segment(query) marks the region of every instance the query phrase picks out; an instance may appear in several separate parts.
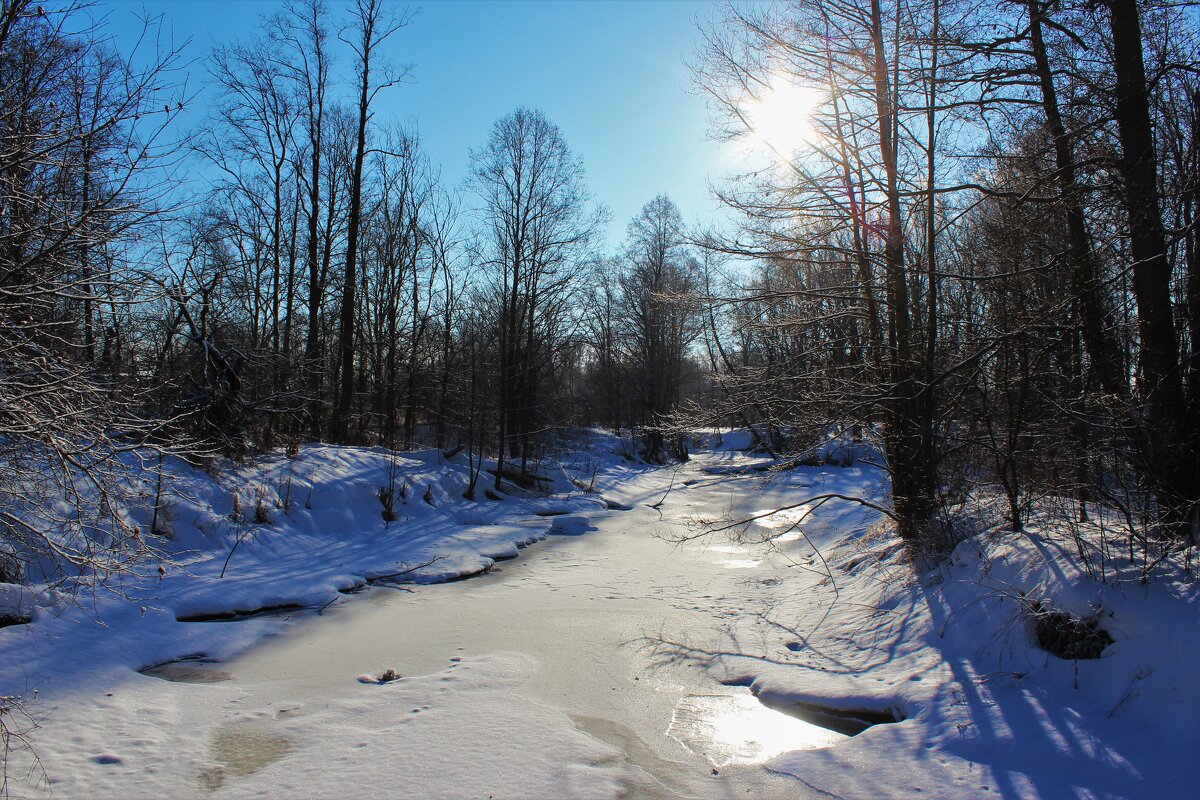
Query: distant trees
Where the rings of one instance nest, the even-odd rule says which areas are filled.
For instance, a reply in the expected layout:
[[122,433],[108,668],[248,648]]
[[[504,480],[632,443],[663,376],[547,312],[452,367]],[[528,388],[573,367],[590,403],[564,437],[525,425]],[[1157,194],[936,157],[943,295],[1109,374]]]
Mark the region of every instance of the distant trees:
[[557,127],[534,109],[519,109],[498,121],[489,140],[472,158],[478,215],[463,215],[464,198],[444,189],[415,132],[374,122],[374,98],[403,76],[380,65],[382,45],[408,20],[369,0],[353,4],[340,37],[356,74],[351,98],[334,95],[331,22],[320,0],[296,0],[244,40],[217,47],[211,67],[221,91],[196,149],[216,175],[196,212],[163,232],[154,279],[166,298],[148,317],[158,413],[175,415],[190,432],[236,456],[307,435],[408,448],[428,443],[494,453],[503,444],[501,478],[526,472],[546,431],[573,418],[579,399],[581,294],[602,212],[591,204],[580,160],[571,153]]
[[[380,46],[408,20],[389,16],[380,2],[355,3],[340,39],[350,51],[356,75],[351,106],[333,96],[327,13],[321,2],[293,2],[247,40],[217,48],[213,66],[223,90],[198,151],[220,170],[202,210],[167,235],[162,280],[174,298],[156,360],[167,411],[187,411],[193,431],[236,454],[306,435],[407,447],[435,441],[441,446],[503,451],[499,473],[523,477],[545,431],[571,418],[578,400],[582,275],[593,258],[594,235],[604,214],[590,203],[581,162],[570,151],[557,127],[536,110],[520,108],[498,121],[489,139],[473,157],[472,189],[480,201],[472,220],[462,214],[463,199],[442,188],[415,132],[374,123],[373,99],[402,76],[379,66]],[[213,357],[224,359],[226,380],[212,371]]]
[[[390,155],[381,157],[377,172],[379,196],[364,233],[365,251],[363,285],[366,290],[361,300],[365,345],[374,393],[373,406],[379,414],[380,429],[385,445],[413,447],[419,403],[418,390],[425,373],[423,351],[433,323],[432,310],[446,264],[439,262],[432,234],[440,221],[436,217],[435,179],[414,135],[398,133],[383,146]],[[401,439],[397,440],[400,407],[403,411]]]
[[650,463],[688,458],[679,412],[683,399],[691,399],[700,370],[693,347],[704,330],[702,297],[702,267],[674,201],[662,194],[646,204],[628,224],[625,242],[617,255],[593,265],[581,328],[588,342],[581,384],[585,419],[616,428],[626,428],[641,439],[640,456]]
[[619,304],[618,285],[611,277],[621,275],[621,260],[615,257],[598,261],[594,266],[594,276],[586,290],[582,323],[583,333],[590,345],[589,358],[582,377],[584,398],[583,419],[590,424],[599,424],[615,429],[633,425],[633,404],[626,387],[628,380],[628,366],[622,339],[622,309]]
[[472,153],[472,186],[480,198],[484,241],[495,292],[500,302],[498,325],[498,399],[499,451],[496,482],[499,487],[508,461],[520,460],[520,476],[525,476],[534,435],[548,421],[547,394],[555,377],[553,368],[576,325],[579,279],[602,214],[591,209],[582,164],[570,151],[558,128],[536,109],[520,108],[496,122],[485,145]]
[[617,278],[617,330],[629,365],[624,383],[637,398],[633,420],[643,427],[644,458],[653,463],[663,463],[668,456],[685,460],[688,453],[680,435],[668,442],[669,418],[680,402],[690,347],[703,329],[697,306],[699,264],[685,241],[683,221],[675,204],[662,194],[647,204],[629,224],[626,248],[619,261],[621,268]]

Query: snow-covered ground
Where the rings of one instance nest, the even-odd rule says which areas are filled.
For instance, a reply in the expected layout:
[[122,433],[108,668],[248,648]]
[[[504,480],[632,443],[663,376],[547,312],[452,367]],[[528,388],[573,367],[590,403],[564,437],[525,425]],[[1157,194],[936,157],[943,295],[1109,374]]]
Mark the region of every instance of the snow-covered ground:
[[[569,479],[590,477],[586,440],[580,463],[554,464],[552,499],[533,495],[494,502],[482,498],[492,476],[483,474],[476,504],[461,498],[470,475],[464,454],[447,461],[437,450],[397,456],[378,448],[305,447],[292,459],[281,454],[211,474],[181,464],[168,464],[164,484],[166,541],[161,543],[164,558],[122,578],[110,588],[70,602],[55,593],[14,589],[3,599],[14,615],[33,616],[33,623],[0,628],[0,695],[16,695],[41,728],[25,737],[31,748],[16,747],[7,766],[10,792],[40,796],[50,789],[58,797],[180,796],[212,779],[211,731],[197,728],[195,714],[220,705],[211,691],[176,682],[164,701],[161,681],[139,675],[136,670],[187,656],[220,661],[282,631],[295,618],[331,612],[336,604],[356,601],[359,589],[405,582],[432,583],[478,574],[550,535],[586,532],[577,512],[606,509],[602,496],[575,490]],[[482,750],[514,765],[540,752],[565,788],[606,749],[564,723],[562,732],[527,714],[525,744],[496,722]],[[459,678],[453,706],[487,708],[487,698],[528,665],[510,655],[471,667],[472,680]],[[155,481],[146,478],[146,506],[127,509],[131,521],[149,530]],[[509,797],[537,791],[537,780],[500,783]],[[379,490],[394,486],[394,520],[385,519]],[[186,620],[250,614],[273,609],[223,625]],[[20,715],[5,719],[14,731],[30,727]],[[432,678],[427,693],[406,682],[406,692],[435,695]],[[351,702],[346,713],[350,718],[369,718]],[[591,444],[612,450],[610,437]]]
[[[1147,583],[1142,581],[1142,564],[1129,562],[1118,527],[1103,532],[1094,523],[1071,528],[1038,515],[1020,534],[998,524],[959,545],[946,564],[918,580],[889,535],[877,527],[859,528],[837,517],[851,510],[823,508],[803,528],[822,555],[795,550],[799,567],[824,573],[810,591],[788,591],[763,619],[740,619],[735,639],[757,644],[711,660],[713,671],[721,680],[747,685],[769,706],[808,705],[893,712],[903,723],[877,725],[833,748],[787,753],[769,761],[766,768],[794,776],[804,784],[841,797],[1178,798],[1198,796],[1188,757],[1200,741],[1200,691],[1192,675],[1200,647],[1200,589],[1181,563],[1161,564]],[[1097,659],[1063,660],[1035,644],[1033,612],[1040,607],[1095,618],[1114,640]],[[792,498],[804,474],[791,474],[762,498],[764,507]],[[1080,566],[1080,546],[1104,577],[1088,576]],[[844,482],[854,470],[825,470]]]
[[[803,467],[764,479],[763,459],[737,452],[745,436],[709,437],[704,451],[682,468],[652,468],[623,461],[615,438],[595,432],[548,471],[558,494],[465,502],[466,464],[430,452],[402,456],[395,468],[406,497],[385,522],[378,494],[393,466],[385,450],[315,447],[211,476],[180,467],[171,471],[170,557],[161,581],[154,563],[125,586],[133,601],[99,594],[79,608],[43,595],[33,623],[0,629],[0,694],[21,694],[40,725],[7,764],[13,796],[98,797],[558,797],[673,796],[1186,797],[1192,793],[1187,755],[1200,740],[1191,665],[1200,651],[1196,589],[1170,564],[1144,585],[1133,567],[1110,566],[1104,583],[1080,574],[1062,550],[1076,544],[1047,523],[1020,536],[988,531],[963,544],[939,571],[917,581],[873,511],[844,501],[791,510],[754,522],[739,541],[700,533],[703,519],[740,518],[828,492],[879,498],[884,484],[872,467]],[[1099,617],[1115,641],[1097,660],[1063,661],[1036,648],[1027,610],[1036,601]],[[902,717],[847,738],[795,722],[796,703]],[[180,621],[274,606],[302,606],[228,622]],[[183,683],[139,674],[140,668],[202,653],[204,660],[158,671]],[[404,677],[378,685],[366,679],[393,667]],[[431,584],[479,572],[512,557],[477,580]]]

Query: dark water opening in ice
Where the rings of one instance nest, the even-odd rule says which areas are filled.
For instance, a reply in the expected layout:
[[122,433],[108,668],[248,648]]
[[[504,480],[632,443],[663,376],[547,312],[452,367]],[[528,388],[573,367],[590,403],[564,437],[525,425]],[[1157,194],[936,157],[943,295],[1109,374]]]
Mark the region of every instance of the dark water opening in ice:
[[144,675],[173,682],[201,684],[225,682],[232,679],[232,672],[214,667],[220,662],[214,659],[209,659],[201,654],[186,657],[142,668],[139,672]]
[[288,616],[298,611],[304,610],[308,607],[298,604],[290,603],[288,604],[273,605],[246,611],[229,611],[214,613],[205,613],[179,616],[175,618],[181,622],[214,622],[235,621],[263,616]]
[[841,709],[810,703],[799,702],[783,703],[763,701],[765,707],[790,716],[802,721],[849,737],[857,735],[869,728],[881,724],[888,724],[903,721],[904,717],[893,712],[867,709]]

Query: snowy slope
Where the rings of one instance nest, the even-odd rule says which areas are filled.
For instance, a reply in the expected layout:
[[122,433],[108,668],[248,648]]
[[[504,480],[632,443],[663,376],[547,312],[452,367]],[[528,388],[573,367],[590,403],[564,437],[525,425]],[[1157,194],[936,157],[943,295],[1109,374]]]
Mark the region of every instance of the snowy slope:
[[[1018,534],[994,526],[963,542],[942,567],[917,579],[892,536],[882,525],[863,527],[863,510],[842,504],[823,507],[801,525],[805,541],[774,544],[794,552],[797,564],[816,572],[806,590],[797,586],[772,607],[769,620],[743,620],[735,638],[762,643],[744,654],[719,656],[710,663],[715,676],[726,682],[749,686],[768,706],[794,709],[796,704],[890,713],[904,721],[874,726],[836,747],[780,755],[766,766],[838,797],[1181,798],[1198,796],[1189,760],[1200,740],[1200,692],[1193,674],[1200,647],[1200,589],[1181,563],[1165,563],[1143,584],[1141,564],[1130,563],[1120,540],[1093,523],[1070,529],[1044,513]],[[1037,607],[1097,618],[1115,641],[1096,659],[1064,660],[1037,646],[1033,618]],[[778,504],[821,489],[878,497],[878,483],[865,470],[809,467],[780,476],[766,491]],[[1078,547],[1084,548],[1094,569],[1091,575],[1079,566]],[[1097,568],[1102,543],[1107,564],[1102,578]]]
[[[79,598],[79,608],[58,595],[42,593],[40,606],[31,603],[30,591],[23,592],[22,607],[33,612],[36,624],[0,629],[0,663],[5,663],[2,691],[16,695],[42,683],[81,647],[87,648],[90,670],[117,667],[134,669],[197,651],[219,656],[244,645],[245,636],[178,623],[177,618],[213,617],[295,607],[318,609],[373,580],[445,581],[477,573],[552,533],[553,518],[536,516],[549,501],[534,496],[488,501],[469,502],[461,496],[468,482],[464,456],[447,463],[437,450],[396,456],[381,448],[304,447],[295,458],[276,455],[211,474],[182,463],[168,464],[164,487],[167,539],[157,542],[162,558],[119,580],[112,588],[132,600],[102,592]],[[600,496],[566,490],[553,499],[554,512],[604,509]],[[146,504],[126,510],[131,520],[148,531],[152,514],[152,479],[145,478]],[[385,520],[379,491],[393,482],[395,486],[394,520]],[[107,628],[128,625],[136,632],[137,646],[106,633]],[[279,622],[248,625],[252,639]],[[573,489],[564,478],[556,489]]]
[[[79,608],[33,590],[19,593],[23,607],[37,606],[34,624],[0,628],[0,693],[22,694],[47,726],[32,735],[47,782],[24,752],[13,757],[17,796],[161,797],[333,796],[356,774],[356,795],[431,797],[616,797],[632,784],[622,753],[584,733],[562,709],[530,698],[528,684],[539,665],[494,634],[491,647],[397,682],[349,687],[326,697],[264,704],[231,684],[170,684],[134,673],[142,667],[197,653],[223,660],[280,631],[295,614],[360,602],[346,591],[372,580],[441,581],[478,572],[549,535],[603,532],[614,549],[628,536],[696,537],[709,523],[759,517],[750,524],[696,540],[716,571],[699,572],[691,589],[674,577],[663,613],[711,619],[713,627],[658,643],[658,657],[682,656],[706,666],[714,682],[747,687],[767,706],[798,714],[799,706],[889,715],[902,721],[876,725],[831,747],[782,753],[765,762],[766,769],[795,781],[779,797],[1194,797],[1189,756],[1200,739],[1193,665],[1200,652],[1197,589],[1184,564],[1166,563],[1145,584],[1109,528],[1061,526],[1045,513],[1019,535],[983,524],[940,568],[918,579],[876,511],[845,501],[803,504],[812,495],[887,496],[883,475],[868,465],[802,467],[779,473],[763,472],[769,460],[744,454],[745,435],[708,436],[693,462],[663,469],[625,461],[616,438],[593,432],[546,471],[557,494],[472,503],[461,498],[467,468],[432,453],[405,454],[396,465],[409,497],[386,522],[378,496],[393,461],[380,449],[315,447],[212,475],[179,466],[171,470],[171,537],[161,582],[155,564],[125,586],[136,602],[98,594]],[[1096,660],[1063,661],[1036,646],[1031,611],[1056,607],[1096,618],[1115,640]],[[601,577],[570,566],[569,584],[588,586],[607,603],[665,591],[634,563]],[[180,622],[184,618],[301,605],[227,624]],[[1076,566],[1079,546],[1102,568],[1090,574]],[[148,507],[129,513],[146,526]],[[266,521],[252,522],[261,497]],[[714,769],[712,797],[724,791]],[[681,720],[662,718],[662,735]]]

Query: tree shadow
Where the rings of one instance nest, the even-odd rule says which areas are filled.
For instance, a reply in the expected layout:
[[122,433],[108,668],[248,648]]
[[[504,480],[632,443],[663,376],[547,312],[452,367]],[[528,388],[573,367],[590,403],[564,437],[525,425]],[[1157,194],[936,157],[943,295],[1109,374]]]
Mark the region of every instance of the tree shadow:
[[[1039,687],[1020,672],[982,674],[974,659],[933,638],[930,645],[937,649],[953,678],[938,694],[934,705],[948,711],[939,722],[957,727],[957,738],[946,737],[943,751],[987,769],[999,795],[1008,800],[1023,800],[1030,797],[1073,797],[1092,792],[1101,797],[1153,796],[1138,769],[1122,756],[1113,742],[1105,740],[1110,721],[1096,718],[1094,710],[1073,708],[1069,698],[1054,694],[1052,689]],[[936,592],[925,593],[934,630],[944,630],[953,612]]]

